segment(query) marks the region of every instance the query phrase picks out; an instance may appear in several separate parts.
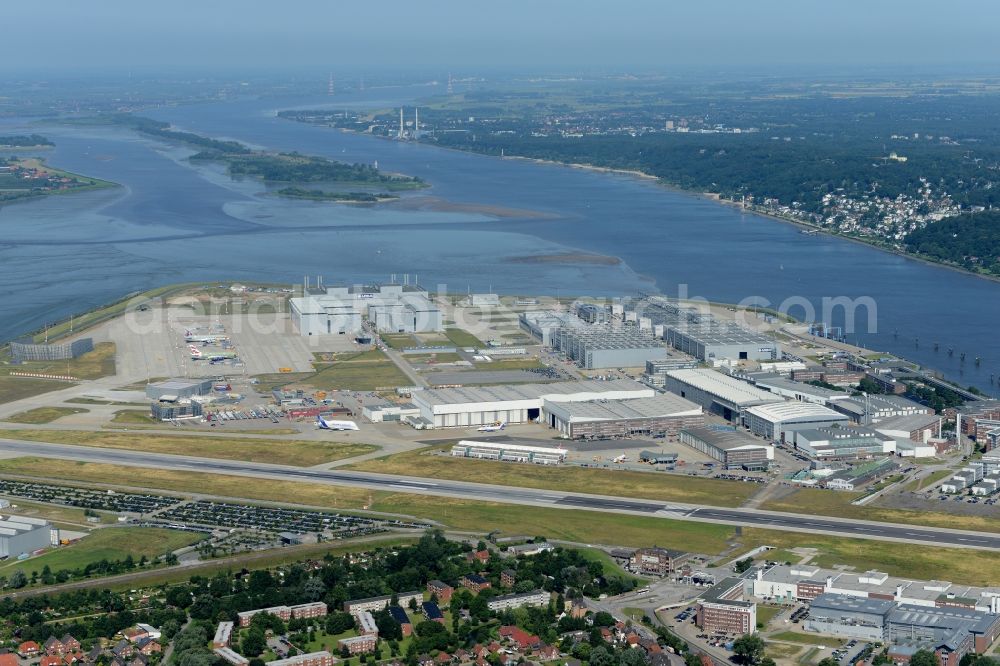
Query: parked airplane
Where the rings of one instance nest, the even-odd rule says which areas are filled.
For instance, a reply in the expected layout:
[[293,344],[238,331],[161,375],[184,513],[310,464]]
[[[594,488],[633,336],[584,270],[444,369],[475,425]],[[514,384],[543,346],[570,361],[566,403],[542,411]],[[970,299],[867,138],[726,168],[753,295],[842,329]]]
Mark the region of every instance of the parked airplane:
[[206,353],[196,348],[190,347],[191,360],[200,360],[219,361],[231,359],[235,359],[238,357],[236,352],[216,352]]
[[229,339],[225,336],[211,335],[199,335],[193,334],[189,331],[185,331],[185,341],[189,343],[195,342],[211,344],[217,342]]
[[628,461],[629,459],[626,454],[623,453],[623,454],[614,458],[613,457],[613,462],[619,464],[621,464]]
[[507,426],[506,422],[495,422],[491,424],[484,425],[478,428],[478,431],[483,432],[494,432],[503,430]]
[[360,430],[354,421],[350,421],[328,420],[317,414],[316,426],[320,429],[345,431],[346,430],[355,431]]

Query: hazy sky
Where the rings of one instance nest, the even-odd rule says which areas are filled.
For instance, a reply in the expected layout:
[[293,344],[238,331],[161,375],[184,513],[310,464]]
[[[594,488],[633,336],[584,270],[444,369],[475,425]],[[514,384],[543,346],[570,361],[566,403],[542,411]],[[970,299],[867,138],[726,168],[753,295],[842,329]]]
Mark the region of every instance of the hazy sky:
[[702,67],[797,65],[836,67],[915,65],[998,64],[1000,57],[996,29],[1000,22],[1000,3],[995,0],[646,0],[432,0],[401,2],[397,0],[52,0],[31,2],[4,1],[0,15],[5,25],[0,69],[14,72],[40,68],[81,69],[202,69],[209,72],[235,68],[320,69],[338,70],[447,68],[459,72],[481,67],[506,67],[536,70],[613,69],[680,70]]

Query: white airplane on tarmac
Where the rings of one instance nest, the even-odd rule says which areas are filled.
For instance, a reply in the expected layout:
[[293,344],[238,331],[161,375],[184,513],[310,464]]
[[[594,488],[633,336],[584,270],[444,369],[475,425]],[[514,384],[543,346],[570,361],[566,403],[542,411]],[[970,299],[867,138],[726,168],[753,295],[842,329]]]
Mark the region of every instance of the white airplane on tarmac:
[[328,420],[317,414],[317,419],[316,424],[317,428],[326,430],[349,431],[356,431],[360,429],[355,422],[351,421]]

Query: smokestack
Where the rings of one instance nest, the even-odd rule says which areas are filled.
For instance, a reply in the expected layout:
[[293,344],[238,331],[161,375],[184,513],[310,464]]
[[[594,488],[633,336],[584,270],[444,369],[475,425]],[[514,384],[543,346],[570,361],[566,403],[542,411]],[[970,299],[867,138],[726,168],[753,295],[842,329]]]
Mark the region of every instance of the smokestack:
[[404,136],[404,116],[403,118],[404,110],[402,106],[400,109],[399,133],[399,139],[402,139]]
[[419,132],[419,114],[418,109],[416,106],[414,110],[415,111],[414,132],[414,139],[418,138]]

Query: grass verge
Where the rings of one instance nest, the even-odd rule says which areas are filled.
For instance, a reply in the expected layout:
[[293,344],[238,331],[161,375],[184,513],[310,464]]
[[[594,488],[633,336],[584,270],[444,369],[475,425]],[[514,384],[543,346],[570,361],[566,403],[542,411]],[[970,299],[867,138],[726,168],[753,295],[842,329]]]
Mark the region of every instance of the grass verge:
[[49,423],[65,416],[87,412],[90,410],[79,408],[53,407],[40,407],[12,415],[4,420],[8,422],[23,424],[42,424]]
[[354,464],[348,468],[362,471],[458,480],[463,481],[570,491],[585,490],[590,493],[613,495],[625,494],[631,497],[735,507],[745,501],[757,488],[753,484],[672,474],[592,469],[568,466],[552,467],[537,465],[526,465],[460,458],[432,454],[427,451],[438,451],[440,447],[398,454]]
[[364,454],[377,450],[376,446],[368,444],[295,440],[279,441],[247,438],[201,437],[147,433],[134,433],[45,430],[10,430],[4,432],[4,436],[13,439],[116,449],[124,449],[244,461],[309,466]]
[[1000,532],[1000,524],[991,516],[965,516],[933,511],[925,511],[879,507],[875,505],[856,506],[850,503],[864,493],[842,492],[811,488],[802,488],[782,497],[765,502],[761,508],[768,510],[887,522],[976,531]]
[[47,564],[53,572],[65,569],[71,570],[106,559],[110,561],[120,560],[131,554],[137,562],[143,556],[151,558],[190,544],[204,537],[200,534],[157,528],[104,528],[93,532],[76,543],[54,549],[36,557],[19,561],[15,560],[0,565],[0,575],[9,577],[14,571],[19,570],[30,576],[32,572],[40,572]]
[[482,348],[486,345],[476,336],[460,328],[447,328],[444,333],[448,340],[457,346],[463,348],[467,347]]

